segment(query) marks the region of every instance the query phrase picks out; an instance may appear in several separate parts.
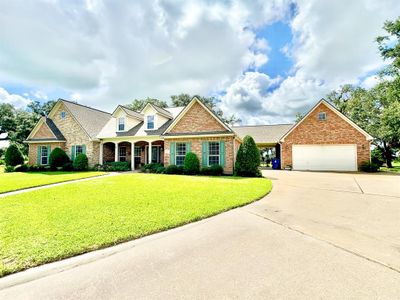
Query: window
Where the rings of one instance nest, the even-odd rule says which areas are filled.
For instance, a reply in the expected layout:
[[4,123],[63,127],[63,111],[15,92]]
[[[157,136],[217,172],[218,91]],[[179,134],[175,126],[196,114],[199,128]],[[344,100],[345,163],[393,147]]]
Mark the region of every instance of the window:
[[186,143],[176,143],[176,149],[175,162],[177,166],[181,166],[184,164],[184,160],[186,153]]
[[121,146],[120,148],[119,146],[119,161],[123,162],[126,161],[126,157],[127,153],[126,148],[125,146]]
[[83,153],[83,146],[81,145],[76,145],[75,148],[75,157],[79,154]]
[[61,119],[64,119],[66,117],[66,113],[67,112],[63,111],[60,113]]
[[141,147],[135,147],[134,152],[134,156],[137,157],[141,157]]
[[118,131],[124,131],[125,129],[125,119],[123,118],[119,118],[118,121]]
[[49,155],[48,151],[48,147],[46,146],[40,146],[41,148],[41,160],[40,160],[42,165],[47,165],[48,163],[48,155]]
[[325,121],[326,119],[326,113],[324,112],[320,112],[318,115],[318,119],[321,121]]
[[147,117],[147,129],[154,129],[154,115],[150,115],[148,116]]
[[208,164],[209,166],[217,164],[220,164],[220,143],[218,142],[209,142],[209,147]]

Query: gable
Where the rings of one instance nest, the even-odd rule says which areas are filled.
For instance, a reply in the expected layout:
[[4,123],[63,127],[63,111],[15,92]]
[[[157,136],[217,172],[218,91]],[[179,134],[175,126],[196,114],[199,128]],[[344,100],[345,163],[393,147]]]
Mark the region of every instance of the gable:
[[52,139],[56,138],[56,137],[47,125],[42,119],[35,130],[30,138],[31,139]]
[[[342,116],[327,104],[321,101],[316,107],[286,134],[282,140],[287,141],[293,141],[300,144],[307,142],[307,143],[326,144],[328,143],[333,144],[340,141],[349,140],[349,138],[356,140],[365,140],[366,136],[361,130],[352,125],[350,119],[349,121],[345,119],[346,117]],[[326,120],[319,120],[318,117],[320,113],[326,113]]]
[[225,127],[208,111],[197,101],[183,114],[179,120],[169,131],[171,133],[189,133],[200,132],[227,131],[227,128]]

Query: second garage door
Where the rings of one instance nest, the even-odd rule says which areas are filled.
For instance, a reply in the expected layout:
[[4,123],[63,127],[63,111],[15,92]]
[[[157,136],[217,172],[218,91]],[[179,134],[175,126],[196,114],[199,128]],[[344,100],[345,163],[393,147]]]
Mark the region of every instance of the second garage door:
[[333,171],[357,171],[357,148],[355,144],[353,145],[293,145],[292,151],[293,167],[294,170],[310,170]]

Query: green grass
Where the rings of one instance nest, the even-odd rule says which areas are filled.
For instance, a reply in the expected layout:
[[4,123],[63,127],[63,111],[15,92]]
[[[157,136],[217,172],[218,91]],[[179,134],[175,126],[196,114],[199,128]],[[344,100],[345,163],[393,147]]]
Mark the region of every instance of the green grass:
[[105,172],[35,172],[23,173],[19,172],[5,173],[0,173],[0,194],[6,192],[18,190],[26,188],[40,186],[55,183],[63,182],[78,179],[86,178],[105,174]]
[[381,166],[380,171],[396,173],[400,173],[400,161],[394,161],[392,162],[393,168],[382,167]]
[[112,177],[98,178],[93,180],[44,189],[6,197],[0,200],[0,277],[24,269],[137,238],[208,217],[232,208],[247,204],[262,197],[271,190],[271,181],[263,178],[244,178],[185,176],[146,174],[124,174]]

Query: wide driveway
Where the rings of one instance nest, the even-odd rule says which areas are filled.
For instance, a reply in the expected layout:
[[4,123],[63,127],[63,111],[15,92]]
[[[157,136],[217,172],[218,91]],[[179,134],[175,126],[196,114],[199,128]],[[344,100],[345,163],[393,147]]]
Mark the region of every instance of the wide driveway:
[[0,279],[0,299],[185,299],[222,299],[226,298],[267,299],[400,299],[400,177],[380,175],[265,171],[265,175],[273,180],[274,187],[272,193],[260,201],[206,220],[110,248],[33,269]]

